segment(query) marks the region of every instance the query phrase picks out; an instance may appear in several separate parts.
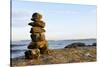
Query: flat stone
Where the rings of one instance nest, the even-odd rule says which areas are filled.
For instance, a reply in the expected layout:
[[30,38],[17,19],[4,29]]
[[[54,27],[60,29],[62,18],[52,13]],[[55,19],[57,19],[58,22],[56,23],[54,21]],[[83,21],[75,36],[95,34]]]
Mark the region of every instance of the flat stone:
[[37,42],[35,41],[39,41],[40,34],[38,33],[34,33],[30,35],[32,40],[32,41]]
[[39,41],[40,39],[40,41],[44,41],[45,40],[45,36],[44,33],[40,33]]
[[38,47],[40,48],[47,47],[47,41],[45,40],[46,41],[41,41],[37,42]]
[[44,41],[32,42],[29,44],[28,49],[41,48],[47,47],[47,45],[48,45],[46,40]]
[[40,27],[32,27],[30,31],[30,33],[34,33],[32,34],[37,33],[41,33],[46,31],[42,28]]
[[35,26],[43,28],[45,27],[45,23],[42,21],[38,21],[40,22],[32,22],[27,25],[29,25],[33,27],[37,27]]
[[37,43],[35,42],[30,42],[30,43],[27,48],[29,49],[33,49],[38,48]]
[[41,41],[45,40],[45,35],[42,33],[34,33],[30,35],[33,42]]
[[42,15],[38,13],[33,13],[31,20],[34,21],[40,21],[42,19]]

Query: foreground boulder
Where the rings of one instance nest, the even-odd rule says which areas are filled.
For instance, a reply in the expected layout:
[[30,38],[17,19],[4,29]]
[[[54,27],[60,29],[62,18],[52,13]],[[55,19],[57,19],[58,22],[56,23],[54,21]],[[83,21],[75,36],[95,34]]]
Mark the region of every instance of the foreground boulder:
[[38,49],[33,49],[31,50],[27,50],[25,53],[25,58],[28,59],[38,59],[40,55],[40,50]]
[[76,43],[68,44],[70,45],[63,47],[66,48],[74,48],[72,47],[76,48],[74,47],[80,47],[87,46],[83,43],[78,42]]

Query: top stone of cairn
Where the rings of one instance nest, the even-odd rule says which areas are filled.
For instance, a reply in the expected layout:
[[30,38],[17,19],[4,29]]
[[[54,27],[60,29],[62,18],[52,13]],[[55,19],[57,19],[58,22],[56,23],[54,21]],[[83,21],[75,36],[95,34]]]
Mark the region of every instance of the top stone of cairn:
[[41,21],[42,17],[42,15],[38,13],[34,13],[32,16],[31,20],[37,22],[37,21]]

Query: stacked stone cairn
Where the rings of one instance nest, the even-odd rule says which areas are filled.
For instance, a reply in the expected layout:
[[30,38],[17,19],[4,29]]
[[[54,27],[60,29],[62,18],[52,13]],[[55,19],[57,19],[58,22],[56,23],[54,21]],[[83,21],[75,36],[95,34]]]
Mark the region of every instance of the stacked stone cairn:
[[48,44],[45,38],[44,31],[45,33],[44,26],[45,28],[45,23],[40,19],[42,19],[42,15],[38,13],[33,13],[32,18],[31,17],[32,23],[31,21],[28,25],[32,26],[31,31],[30,29],[31,36],[30,34],[31,40],[31,41],[27,48],[29,49],[25,52],[25,58],[27,59],[31,59],[36,58],[34,59],[39,58],[40,54],[44,54],[47,50],[48,45],[47,47]]

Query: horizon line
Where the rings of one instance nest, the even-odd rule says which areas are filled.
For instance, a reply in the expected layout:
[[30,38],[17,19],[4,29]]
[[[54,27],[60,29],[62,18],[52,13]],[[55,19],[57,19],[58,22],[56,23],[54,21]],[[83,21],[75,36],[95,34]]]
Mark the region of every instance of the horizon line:
[[[78,40],[89,39],[98,39],[96,38],[81,38],[79,39],[46,39],[49,40]],[[24,39],[20,40],[10,40],[11,42],[13,41],[17,41],[28,40],[32,40],[30,39]]]

